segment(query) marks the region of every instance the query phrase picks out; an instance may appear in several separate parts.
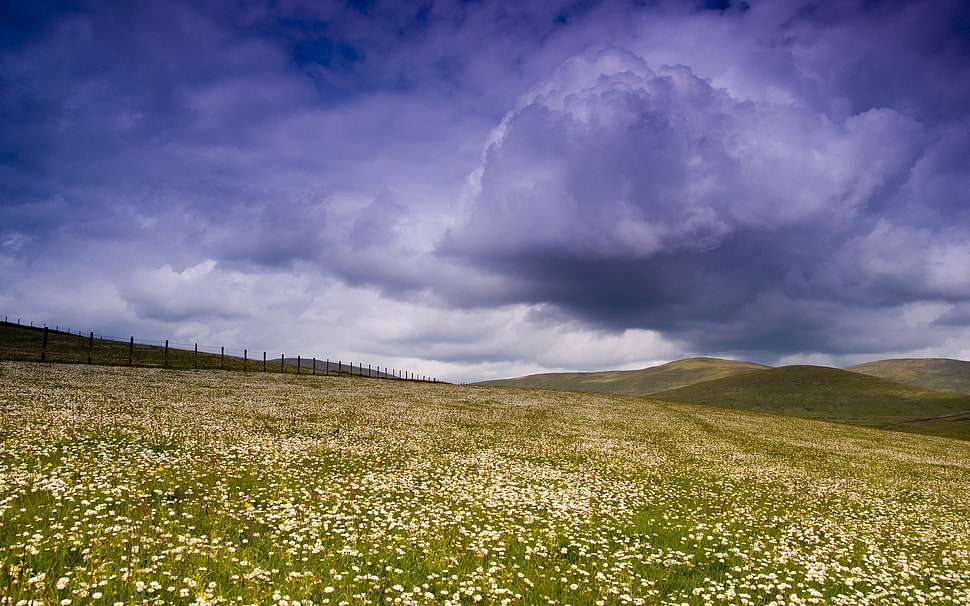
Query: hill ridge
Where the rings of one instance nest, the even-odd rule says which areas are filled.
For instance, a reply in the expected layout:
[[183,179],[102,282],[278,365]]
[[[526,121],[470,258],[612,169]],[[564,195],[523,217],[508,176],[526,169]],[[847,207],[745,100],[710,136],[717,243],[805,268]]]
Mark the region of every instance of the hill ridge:
[[938,391],[842,369],[808,365],[792,365],[757,371],[748,374],[702,382],[676,389],[654,393],[651,397],[656,399],[755,411],[880,428],[895,429],[970,439],[970,426],[964,427],[964,419],[970,412],[970,395]]

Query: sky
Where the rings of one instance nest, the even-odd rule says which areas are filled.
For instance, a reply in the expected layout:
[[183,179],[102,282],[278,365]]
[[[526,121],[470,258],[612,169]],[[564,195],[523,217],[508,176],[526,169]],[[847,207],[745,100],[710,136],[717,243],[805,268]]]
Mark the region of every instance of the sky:
[[640,368],[690,356],[717,356],[776,365],[806,363],[836,366],[892,357],[970,357],[970,4],[963,0],[879,1],[505,0],[241,0],[141,2],[44,0],[0,3],[0,315],[102,334],[373,363],[459,383],[545,372]]

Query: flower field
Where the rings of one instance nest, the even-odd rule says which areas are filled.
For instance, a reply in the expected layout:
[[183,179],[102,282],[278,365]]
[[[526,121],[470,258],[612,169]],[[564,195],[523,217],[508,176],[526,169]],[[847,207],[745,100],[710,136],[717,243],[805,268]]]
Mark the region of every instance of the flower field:
[[0,604],[280,604],[535,604],[539,605],[714,604],[967,604],[970,599],[970,443],[720,409],[610,396],[282,374],[123,368],[0,362]]

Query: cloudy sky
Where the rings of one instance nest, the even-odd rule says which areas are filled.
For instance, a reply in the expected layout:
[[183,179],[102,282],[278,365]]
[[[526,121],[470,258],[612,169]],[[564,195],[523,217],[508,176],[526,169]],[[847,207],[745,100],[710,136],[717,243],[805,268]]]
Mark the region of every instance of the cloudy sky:
[[638,368],[687,356],[710,355],[763,362],[840,365],[901,355],[970,358],[970,5],[964,0],[883,1],[507,0],[244,0],[140,2],[56,1],[4,2],[0,11],[0,314],[96,333],[375,363],[459,382],[545,371]]

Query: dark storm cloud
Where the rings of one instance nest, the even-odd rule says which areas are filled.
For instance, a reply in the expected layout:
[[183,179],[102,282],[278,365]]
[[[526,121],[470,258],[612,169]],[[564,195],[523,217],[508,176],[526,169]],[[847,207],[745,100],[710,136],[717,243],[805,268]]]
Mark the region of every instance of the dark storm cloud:
[[963,4],[892,3],[884,5],[799,10],[796,4],[727,14],[721,22],[707,22],[716,41],[718,28],[732,28],[740,49],[727,50],[740,58],[725,71],[701,75],[684,65],[650,65],[635,51],[636,43],[610,45],[567,62],[502,121],[485,152],[476,196],[465,222],[445,239],[439,252],[507,278],[504,300],[553,303],[595,325],[613,328],[649,328],[689,343],[693,351],[742,352],[759,355],[804,352],[847,353],[912,349],[939,340],[941,331],[887,327],[887,312],[920,302],[970,302],[970,191],[967,187],[970,54],[965,33],[967,10]]

